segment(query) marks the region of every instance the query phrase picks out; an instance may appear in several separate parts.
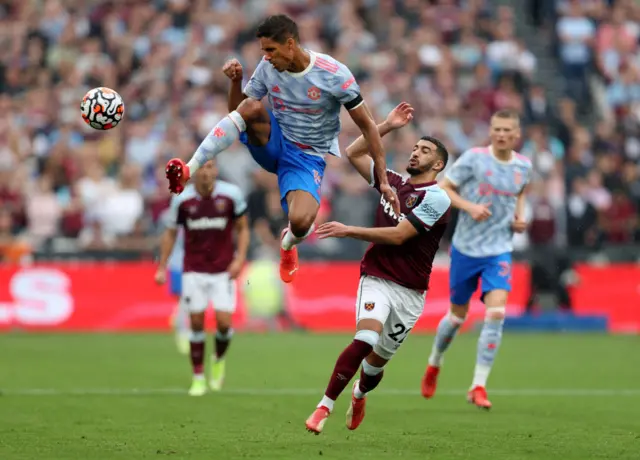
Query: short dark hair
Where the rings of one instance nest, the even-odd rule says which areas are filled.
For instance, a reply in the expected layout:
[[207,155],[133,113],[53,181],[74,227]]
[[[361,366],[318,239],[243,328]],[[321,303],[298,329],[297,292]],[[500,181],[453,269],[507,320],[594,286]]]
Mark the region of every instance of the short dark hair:
[[260,23],[255,34],[257,38],[269,38],[280,44],[284,44],[288,38],[292,38],[297,42],[299,42],[299,36],[298,27],[295,21],[288,16],[283,14],[269,16]]
[[421,140],[433,143],[436,147],[436,152],[441,160],[443,161],[444,165],[443,170],[447,166],[449,155],[448,151],[443,143],[438,139],[434,137],[425,135],[421,137]]
[[519,114],[515,110],[509,109],[501,109],[493,114],[493,117],[505,119],[513,119],[517,121],[518,123],[520,122],[520,118]]

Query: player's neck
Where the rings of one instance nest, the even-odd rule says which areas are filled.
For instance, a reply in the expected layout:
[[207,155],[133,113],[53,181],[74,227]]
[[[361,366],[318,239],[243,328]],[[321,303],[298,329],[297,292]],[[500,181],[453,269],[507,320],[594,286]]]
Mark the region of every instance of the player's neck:
[[300,46],[298,44],[298,50],[292,62],[287,70],[293,73],[299,73],[304,71],[309,65],[311,61],[311,57],[309,53]]
[[512,159],[512,150],[510,149],[498,149],[494,147],[492,147],[493,154],[497,159],[501,161],[508,162]]
[[215,187],[215,183],[211,183],[213,184],[205,186],[200,187],[200,188],[196,187],[196,190],[200,196],[204,197],[208,197],[211,196]]
[[407,182],[413,185],[422,185],[426,184],[435,183],[437,174],[428,173],[426,174],[420,174],[415,176],[411,176],[408,180]]

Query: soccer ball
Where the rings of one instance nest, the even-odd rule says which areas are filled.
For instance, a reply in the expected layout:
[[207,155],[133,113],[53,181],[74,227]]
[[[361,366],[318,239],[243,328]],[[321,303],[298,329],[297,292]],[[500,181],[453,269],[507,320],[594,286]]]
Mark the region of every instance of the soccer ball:
[[123,100],[117,92],[107,87],[100,87],[89,90],[83,98],[81,104],[81,114],[84,121],[93,128],[99,130],[108,130],[117,126],[123,118],[125,109]]

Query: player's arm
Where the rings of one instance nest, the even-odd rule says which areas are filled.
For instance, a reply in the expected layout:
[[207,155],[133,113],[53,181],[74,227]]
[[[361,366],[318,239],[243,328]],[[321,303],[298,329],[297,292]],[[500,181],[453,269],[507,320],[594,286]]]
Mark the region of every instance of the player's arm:
[[177,237],[177,228],[171,228],[167,227],[164,231],[161,236],[160,243],[160,256],[158,266],[158,270],[166,270],[168,261],[171,254],[175,245]]
[[165,225],[165,229],[162,234],[160,240],[160,255],[157,269],[155,279],[158,284],[163,284],[166,280],[166,273],[168,261],[176,242],[177,237],[178,225],[180,225],[180,209],[181,197],[173,197],[168,210],[164,217]]
[[231,278],[234,279],[238,277],[246,261],[248,251],[250,242],[250,228],[247,214],[248,205],[240,189],[235,187],[232,196],[234,204],[234,231],[236,235],[236,249],[234,258],[227,270]]
[[362,240],[378,244],[395,245],[400,245],[409,239],[418,235],[416,228],[405,218],[395,227],[368,228],[347,226],[346,237]]
[[[364,136],[360,136],[351,144],[347,147],[346,152],[348,158],[350,162],[359,173],[369,184],[373,186],[375,181],[374,174],[374,164],[369,153],[369,148]],[[384,122],[377,125],[378,132],[381,138],[394,130],[401,128],[411,121],[413,117],[413,108],[407,103],[403,102],[391,111]]]
[[473,158],[474,153],[467,151],[462,154],[447,173],[444,179],[439,183],[440,187],[446,191],[451,201],[452,206],[470,214],[473,219],[477,221],[482,221],[487,219],[491,214],[489,208],[492,203],[477,204],[463,198],[458,191],[462,185],[473,177]]
[[526,194],[527,186],[526,183],[520,192],[517,198],[514,219],[511,226],[513,231],[517,233],[521,233],[525,232],[527,228],[526,215],[526,200],[527,196]]
[[229,112],[235,111],[242,101],[249,97],[242,91],[243,67],[237,59],[228,60],[223,67],[223,72],[231,81],[231,83],[228,95],[228,108]]

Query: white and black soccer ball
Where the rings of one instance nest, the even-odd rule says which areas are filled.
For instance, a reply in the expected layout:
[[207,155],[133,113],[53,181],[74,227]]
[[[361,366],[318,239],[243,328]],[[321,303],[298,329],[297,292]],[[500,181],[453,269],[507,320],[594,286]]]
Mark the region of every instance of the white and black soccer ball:
[[97,130],[108,130],[117,126],[123,120],[125,108],[122,97],[115,91],[106,87],[98,87],[88,91],[81,101],[81,115],[83,119],[88,125]]

